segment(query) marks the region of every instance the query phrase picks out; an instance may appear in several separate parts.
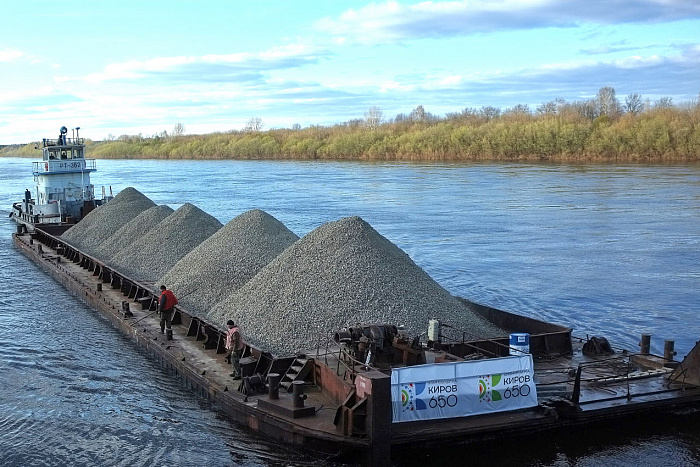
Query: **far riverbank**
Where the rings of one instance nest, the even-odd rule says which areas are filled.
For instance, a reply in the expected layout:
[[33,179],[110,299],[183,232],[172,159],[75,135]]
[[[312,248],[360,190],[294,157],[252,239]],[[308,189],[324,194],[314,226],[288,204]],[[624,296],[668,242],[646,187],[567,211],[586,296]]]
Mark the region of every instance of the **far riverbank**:
[[[166,132],[148,137],[141,135],[124,135],[104,141],[85,140],[87,157],[105,159],[273,160],[338,160],[448,162],[629,163],[700,163],[700,104],[686,107],[656,108],[636,114],[628,113],[615,116],[602,115],[592,119],[574,110],[554,114],[522,112],[514,112],[493,116],[483,113],[464,113],[442,118],[411,119],[370,126],[363,119],[332,126],[314,126],[306,128],[235,131],[200,135],[170,134]],[[37,157],[36,143],[0,147],[0,156]]]

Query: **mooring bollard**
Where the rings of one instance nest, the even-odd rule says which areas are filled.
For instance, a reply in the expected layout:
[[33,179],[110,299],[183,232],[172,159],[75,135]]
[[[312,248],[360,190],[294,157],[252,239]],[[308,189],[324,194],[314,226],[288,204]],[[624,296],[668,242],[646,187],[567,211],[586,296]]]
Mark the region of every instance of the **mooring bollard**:
[[640,349],[641,354],[649,354],[650,352],[650,348],[651,334],[642,334],[640,343],[641,351]]
[[102,291],[102,283],[98,283],[97,286],[97,291]]
[[308,397],[304,392],[304,385],[305,385],[304,381],[293,381],[293,406],[299,408],[304,407],[304,400]]
[[269,399],[279,399],[279,388],[280,374],[276,373],[268,373],[268,391]]
[[674,345],[675,341],[673,340],[665,340],[664,349],[664,359],[668,361],[673,361],[673,357],[677,354],[674,350]]
[[122,310],[125,317],[132,317],[134,316],[132,312],[130,310],[130,305],[128,301],[122,301]]

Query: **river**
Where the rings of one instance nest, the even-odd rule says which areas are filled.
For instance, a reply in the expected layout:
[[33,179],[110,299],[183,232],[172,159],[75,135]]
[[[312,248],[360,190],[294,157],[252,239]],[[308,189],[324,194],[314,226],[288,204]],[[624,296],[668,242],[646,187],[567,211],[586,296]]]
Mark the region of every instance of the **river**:
[[[99,160],[92,179],[97,191],[133,186],[155,202],[176,208],[189,201],[225,223],[249,209],[263,209],[301,237],[323,223],[358,214],[402,250],[452,294],[502,309],[572,327],[576,336],[602,335],[616,345],[636,350],[641,333],[652,333],[652,352],[663,354],[664,340],[672,340],[681,359],[700,338],[700,166],[382,163],[295,161],[179,161]],[[230,423],[174,380],[107,323],[16,251],[9,240],[15,226],[4,214],[0,220],[0,455],[2,465],[293,465],[315,465],[327,463],[272,443]],[[673,419],[662,426],[610,431],[606,436],[585,432],[506,450],[486,447],[473,451],[471,465],[513,464],[537,466],[632,465],[700,465],[700,428]],[[0,205],[6,210],[32,186],[31,159],[0,158]],[[399,465],[461,464],[463,455],[419,451],[402,457]]]

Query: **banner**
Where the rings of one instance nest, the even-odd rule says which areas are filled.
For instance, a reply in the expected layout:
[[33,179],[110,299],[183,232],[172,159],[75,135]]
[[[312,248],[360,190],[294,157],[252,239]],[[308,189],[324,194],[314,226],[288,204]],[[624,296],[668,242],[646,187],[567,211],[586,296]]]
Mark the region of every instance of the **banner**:
[[534,381],[534,368],[531,354],[479,360],[421,365],[393,369],[391,376],[393,423],[409,421],[459,417],[533,407],[537,405],[536,387]]

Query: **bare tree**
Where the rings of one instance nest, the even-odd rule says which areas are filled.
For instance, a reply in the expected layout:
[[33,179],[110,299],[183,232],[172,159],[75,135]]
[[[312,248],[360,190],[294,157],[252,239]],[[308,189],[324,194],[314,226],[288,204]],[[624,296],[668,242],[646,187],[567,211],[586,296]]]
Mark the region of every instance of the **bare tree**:
[[171,136],[176,137],[182,136],[185,132],[185,128],[183,124],[181,123],[177,123],[173,129],[172,134]]
[[565,103],[564,99],[560,98],[555,98],[557,99],[544,103],[537,107],[537,113],[544,115],[557,115],[560,111],[561,108]]
[[596,102],[598,109],[598,116],[601,116],[605,115],[611,118],[619,116],[620,112],[620,104],[616,97],[615,89],[611,87],[602,87],[598,92]]
[[467,107],[457,113],[446,113],[445,117],[449,120],[465,120],[473,118],[478,117],[479,113],[478,109],[472,108]]
[[513,116],[520,116],[531,115],[531,112],[528,105],[526,104],[519,104],[515,106],[506,110],[504,113],[505,114]]
[[369,129],[374,130],[379,127],[383,120],[383,113],[380,108],[376,106],[371,106],[365,113],[365,124]]
[[480,115],[487,120],[490,120],[499,117],[501,114],[501,110],[495,107],[491,106],[485,106],[480,109]]
[[395,123],[399,123],[408,122],[409,120],[409,116],[403,113],[399,113],[394,117],[394,121]]
[[419,105],[412,111],[409,117],[410,120],[414,122],[418,122],[423,121],[426,119],[426,112],[423,106]]
[[672,98],[670,97],[663,97],[659,99],[654,101],[653,107],[656,109],[669,109],[673,107]]
[[645,105],[641,95],[634,93],[636,94],[629,94],[625,99],[625,104],[624,108],[627,113],[634,115],[641,113],[644,109]]
[[576,101],[572,103],[567,105],[566,108],[572,110],[577,113],[583,117],[588,119],[593,120],[599,116],[598,107],[597,101],[593,100],[586,100],[582,101]]
[[259,117],[251,117],[244,129],[245,132],[258,132],[262,130],[264,125],[262,121]]

